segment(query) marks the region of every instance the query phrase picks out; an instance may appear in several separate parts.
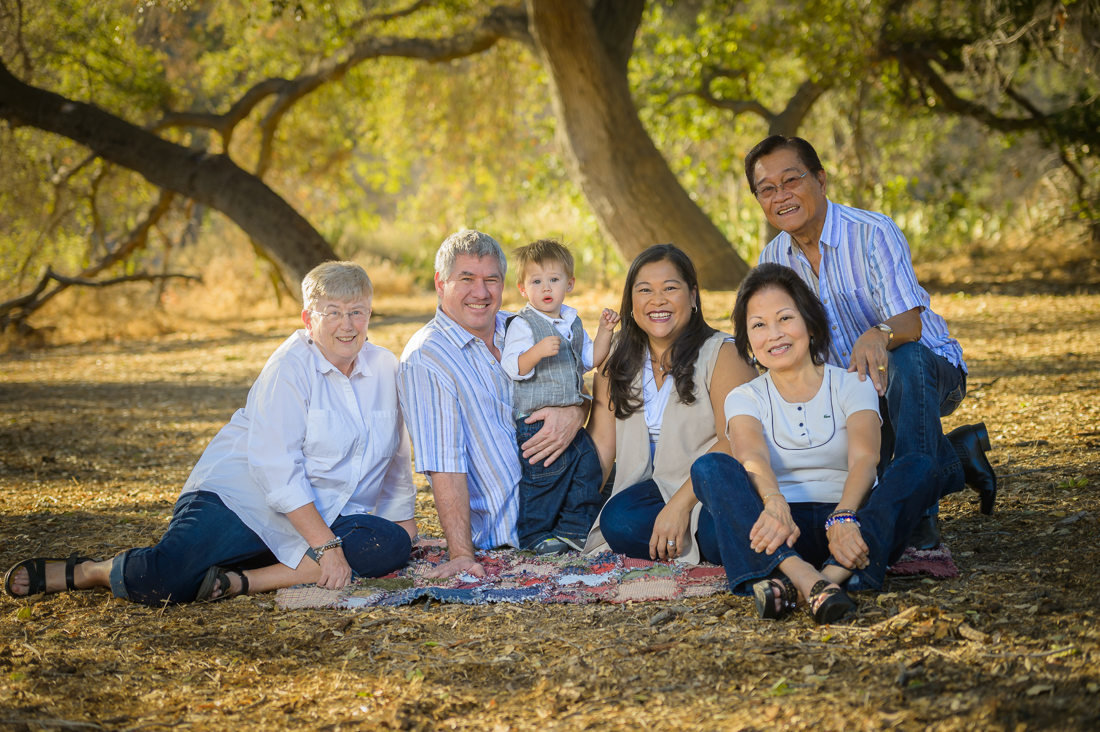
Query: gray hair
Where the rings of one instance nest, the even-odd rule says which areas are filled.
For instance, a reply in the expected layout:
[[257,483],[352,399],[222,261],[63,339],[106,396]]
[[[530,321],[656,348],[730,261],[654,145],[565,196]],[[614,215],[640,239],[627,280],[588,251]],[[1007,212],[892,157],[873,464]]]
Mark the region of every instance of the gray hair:
[[340,302],[348,302],[362,298],[370,298],[374,290],[367,272],[357,263],[346,261],[329,261],[317,266],[310,271],[302,281],[302,301],[305,309],[315,310],[318,301],[324,299]]
[[456,257],[461,254],[472,255],[479,259],[488,256],[494,257],[499,267],[501,276],[505,275],[507,271],[507,259],[499,243],[489,235],[475,230],[464,229],[447,237],[440,246],[435,258],[435,272],[445,280],[449,279],[454,269]]

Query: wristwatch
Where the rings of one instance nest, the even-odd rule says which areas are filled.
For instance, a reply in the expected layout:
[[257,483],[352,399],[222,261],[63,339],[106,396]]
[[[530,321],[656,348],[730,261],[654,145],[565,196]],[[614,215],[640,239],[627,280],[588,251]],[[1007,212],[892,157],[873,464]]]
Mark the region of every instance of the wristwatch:
[[885,323],[879,323],[873,327],[888,335],[888,345],[892,341],[894,336],[894,332],[892,328]]

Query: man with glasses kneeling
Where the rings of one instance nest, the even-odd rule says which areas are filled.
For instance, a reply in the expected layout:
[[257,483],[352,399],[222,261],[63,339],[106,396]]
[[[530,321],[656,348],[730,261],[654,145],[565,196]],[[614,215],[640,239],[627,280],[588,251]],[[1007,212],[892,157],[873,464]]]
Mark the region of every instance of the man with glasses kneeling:
[[[965,395],[967,370],[958,341],[950,337],[945,320],[931,310],[929,294],[917,283],[907,239],[889,217],[835,203],[827,198],[827,177],[815,150],[805,139],[773,135],[756,145],[745,158],[745,176],[769,223],[782,232],[760,254],[759,263],[774,262],[790,267],[818,294],[828,314],[832,342],[828,362],[872,380],[879,394],[883,421],[879,477],[892,460],[911,453],[927,454],[938,460],[944,479],[944,495],[962,490],[965,482],[979,493],[981,513],[992,514],[997,489],[996,476],[984,453],[991,448],[985,423],[963,426],[944,436],[940,419],[952,413]],[[940,544],[935,505],[918,525],[909,542],[918,549],[934,549]]]

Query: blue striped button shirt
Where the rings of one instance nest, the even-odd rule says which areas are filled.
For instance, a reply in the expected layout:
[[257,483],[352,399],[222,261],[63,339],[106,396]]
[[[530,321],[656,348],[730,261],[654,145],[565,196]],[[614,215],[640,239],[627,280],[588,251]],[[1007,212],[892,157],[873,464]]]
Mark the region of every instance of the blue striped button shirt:
[[[512,381],[484,343],[438,309],[434,318],[413,336],[402,353],[400,371],[399,398],[413,446],[415,471],[426,472],[466,473],[470,499],[471,534],[474,546],[484,549],[505,545],[517,546],[518,486],[521,475],[512,404]],[[502,350],[508,313],[497,313],[494,344]]]
[[864,332],[891,317],[915,308],[921,308],[922,332],[920,343],[958,367],[967,370],[958,341],[950,337],[946,321],[931,310],[929,294],[917,283],[907,239],[888,216],[829,202],[819,245],[821,258],[817,283],[809,261],[788,233],[783,232],[766,246],[759,259],[760,263],[778,263],[794,269],[819,294],[830,320],[832,342],[828,361],[837,367],[848,368],[853,344]]

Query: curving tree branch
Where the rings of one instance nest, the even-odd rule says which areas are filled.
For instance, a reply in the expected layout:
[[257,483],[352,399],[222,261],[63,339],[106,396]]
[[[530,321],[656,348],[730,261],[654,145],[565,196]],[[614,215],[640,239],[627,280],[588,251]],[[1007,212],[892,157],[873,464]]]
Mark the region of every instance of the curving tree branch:
[[[143,279],[135,275],[104,280],[91,279],[105,270],[129,258],[134,252],[147,244],[149,232],[169,210],[175,194],[170,191],[162,190],[157,202],[143,214],[134,228],[110,247],[108,254],[92,265],[84,269],[75,277],[61,276],[48,267],[33,290],[28,294],[0,304],[0,333],[13,324],[19,332],[26,333],[29,329],[25,322],[27,318],[63,291],[74,285],[98,287]],[[51,281],[59,283],[46,293],[46,288]],[[176,277],[199,278],[189,275],[170,275]]]
[[211,129],[217,132],[221,139],[223,153],[228,151],[232,136],[238,124],[248,117],[258,104],[271,95],[280,93],[290,82],[281,78],[270,78],[255,84],[223,114],[200,112],[168,112],[159,120],[148,128],[152,133],[174,127],[195,127]]
[[781,112],[773,112],[757,99],[732,99],[720,98],[715,95],[713,88],[714,80],[721,78],[735,78],[741,74],[735,71],[714,68],[704,71],[701,85],[691,93],[709,106],[730,111],[735,116],[746,113],[756,114],[768,124],[769,135],[777,134],[787,136],[795,135],[816,100],[828,89],[808,79],[803,82],[789,100]]
[[224,213],[256,241],[261,243],[266,253],[297,282],[318,263],[336,258],[334,251],[309,222],[259,179],[238,167],[227,156],[197,152],[172,143],[92,105],[69,100],[56,94],[27,85],[15,77],[0,62],[0,117],[13,125],[28,125],[64,136],[89,148],[98,156],[136,172],[158,187],[185,195]]
[[[272,78],[256,83],[223,114],[203,112],[168,112],[148,129],[155,132],[174,127],[199,127],[217,131],[222,139],[222,152],[227,152],[234,129],[268,96],[277,97],[260,122],[261,136],[260,152],[254,171],[260,179],[270,170],[274,154],[274,140],[278,125],[286,114],[301,99],[325,84],[341,80],[350,70],[368,60],[385,57],[416,59],[432,63],[445,62],[482,53],[503,39],[520,42],[535,53],[534,41],[527,27],[527,14],[522,8],[498,6],[482,17],[472,29],[444,38],[408,38],[385,36],[371,36],[355,42],[340,52],[315,64],[310,70],[290,79]],[[431,3],[417,2],[405,10],[372,18],[381,22],[410,15]]]

